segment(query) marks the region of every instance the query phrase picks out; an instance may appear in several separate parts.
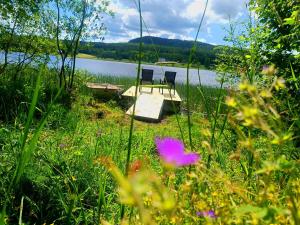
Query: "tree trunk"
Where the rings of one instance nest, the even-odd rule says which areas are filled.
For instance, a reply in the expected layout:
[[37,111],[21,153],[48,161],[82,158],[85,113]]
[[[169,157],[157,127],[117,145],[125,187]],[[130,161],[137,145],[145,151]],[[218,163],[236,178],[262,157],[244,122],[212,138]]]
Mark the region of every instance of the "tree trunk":
[[71,90],[73,86],[74,78],[76,63],[76,57],[79,45],[79,42],[82,34],[82,30],[84,25],[84,21],[86,17],[86,10],[87,4],[85,0],[82,1],[84,1],[84,5],[82,18],[79,30],[76,41],[73,53],[73,62],[72,66],[71,79],[69,87],[70,89]]

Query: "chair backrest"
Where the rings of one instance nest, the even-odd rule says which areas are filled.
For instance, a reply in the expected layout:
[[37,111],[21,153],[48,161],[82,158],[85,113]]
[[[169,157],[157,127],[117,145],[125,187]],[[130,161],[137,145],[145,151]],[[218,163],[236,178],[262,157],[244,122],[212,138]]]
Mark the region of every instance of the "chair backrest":
[[165,81],[168,83],[173,83],[174,84],[175,83],[176,73],[177,72],[166,71],[165,74]]
[[153,79],[153,70],[149,69],[142,69],[141,80],[144,81],[152,81]]

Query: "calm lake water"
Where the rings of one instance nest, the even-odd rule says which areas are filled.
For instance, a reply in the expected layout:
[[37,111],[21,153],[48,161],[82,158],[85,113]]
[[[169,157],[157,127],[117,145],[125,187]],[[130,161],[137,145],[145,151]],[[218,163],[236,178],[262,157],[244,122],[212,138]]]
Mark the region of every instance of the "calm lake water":
[[[128,63],[109,61],[96,60],[86,59],[78,59],[76,63],[76,68],[86,70],[94,74],[109,75],[117,76],[122,77],[136,77],[137,73],[137,69],[138,65],[134,63]],[[162,78],[165,71],[172,71],[177,72],[176,81],[181,83],[186,81],[186,75],[187,71],[186,68],[169,67],[165,66],[147,65],[142,64],[142,68],[154,70],[154,79],[158,80]],[[200,70],[199,72],[202,85],[214,86],[218,86],[219,84],[216,79],[217,75],[215,72],[207,70]],[[190,83],[195,84],[199,84],[198,70],[192,68],[189,73],[190,73]]]
[[[129,63],[110,61],[87,59],[78,58],[76,62],[76,68],[81,70],[85,70],[95,75],[95,76],[102,75],[107,75],[121,77],[136,77],[137,71],[137,64],[133,63]],[[173,71],[177,72],[176,81],[180,83],[186,82],[186,68],[181,68],[164,66],[148,65],[143,64],[142,68],[150,69],[154,69],[154,79],[158,80],[162,78],[165,71]],[[202,85],[213,86],[219,86],[219,83],[216,79],[217,75],[214,71],[204,70],[200,70],[199,72]],[[198,70],[194,69],[190,69],[190,84],[199,84]],[[51,66],[57,67],[59,63],[54,55],[51,59],[50,67]],[[15,53],[9,56],[11,62],[12,61],[17,60],[19,54]],[[3,59],[3,53],[0,52],[0,61],[4,60]]]

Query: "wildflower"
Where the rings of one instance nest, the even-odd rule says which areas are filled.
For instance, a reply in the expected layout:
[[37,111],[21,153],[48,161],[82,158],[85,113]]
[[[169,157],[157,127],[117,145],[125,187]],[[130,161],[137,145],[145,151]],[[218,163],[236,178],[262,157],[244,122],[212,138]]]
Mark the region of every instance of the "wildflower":
[[286,134],[282,135],[284,136],[276,136],[271,142],[272,144],[279,145],[283,144],[283,143],[292,139],[293,135],[292,133],[288,133]]
[[271,98],[272,97],[272,93],[270,91],[266,90],[262,90],[260,94],[261,97],[264,98]]
[[211,131],[208,129],[203,129],[201,132],[201,134],[205,137],[211,137]]
[[240,90],[242,91],[247,90],[247,83],[243,82],[244,83],[240,83],[239,86]]
[[140,170],[142,166],[142,162],[141,160],[138,160],[134,161],[130,166],[129,174],[130,172],[130,174],[134,174]]
[[156,138],[155,143],[156,141],[156,146],[158,150],[158,152],[162,160],[168,164],[174,165],[176,167],[186,166],[189,165],[196,164],[200,157],[197,153],[185,153],[184,151],[184,147],[183,143],[179,140],[171,138],[163,138],[165,139]]
[[264,65],[262,70],[262,74],[269,76],[270,76],[274,75],[277,71],[274,64],[270,66],[266,65]]
[[255,86],[248,83],[244,81],[245,82],[240,83],[239,86],[240,90],[243,91],[249,91],[247,92],[252,93],[256,91],[257,89]]
[[250,149],[253,147],[253,140],[251,138],[247,138],[244,140],[240,141],[240,145],[243,147]]
[[199,212],[195,213],[198,215],[196,216],[203,217],[217,218],[217,216],[216,216],[214,211],[212,210],[208,210],[210,211]]
[[257,108],[244,106],[243,108],[242,106],[243,112],[243,114],[245,118],[251,118],[257,116],[259,111],[258,110]]
[[237,103],[234,98],[230,97],[229,96],[226,100],[226,104],[231,107],[236,107],[237,105]]
[[67,147],[67,145],[63,143],[62,142],[59,146],[60,149],[63,149]]
[[100,129],[98,129],[96,133],[96,137],[98,138],[102,136],[102,130]]
[[285,80],[282,78],[278,78],[276,81],[275,86],[275,88],[278,92],[278,90],[283,89],[286,87],[285,84]]

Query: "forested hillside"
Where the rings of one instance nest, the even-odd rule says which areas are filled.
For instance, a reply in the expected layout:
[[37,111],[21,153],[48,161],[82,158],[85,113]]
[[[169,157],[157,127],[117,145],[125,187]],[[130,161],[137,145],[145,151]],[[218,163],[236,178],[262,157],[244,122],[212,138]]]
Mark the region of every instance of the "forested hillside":
[[[149,36],[145,36],[145,37],[133,39],[128,42],[131,43],[139,43],[141,39],[144,44],[161,45],[172,47],[187,48],[189,49],[193,47],[194,43],[194,41],[183,40],[177,39],[170,39],[157,37]],[[211,51],[213,50],[215,46],[210,44],[201,42],[197,42],[197,47],[201,49],[206,49],[207,51]]]
[[[144,43],[143,48],[143,61],[152,63],[157,62],[159,58],[164,58],[168,61],[175,61],[181,63],[187,63],[190,49],[193,45],[193,41],[185,41],[173,39],[160,38],[147,36],[148,37],[143,37],[142,42]],[[80,53],[82,53],[94,55],[100,58],[116,59],[117,60],[125,59],[134,61],[137,60],[138,52],[137,50],[138,48],[139,39],[134,39],[126,43],[104,43],[100,42],[88,43],[85,42],[81,44]],[[216,58],[214,48],[215,46],[209,44],[198,42],[196,54],[197,61],[199,64],[208,68],[213,66],[215,58]]]

